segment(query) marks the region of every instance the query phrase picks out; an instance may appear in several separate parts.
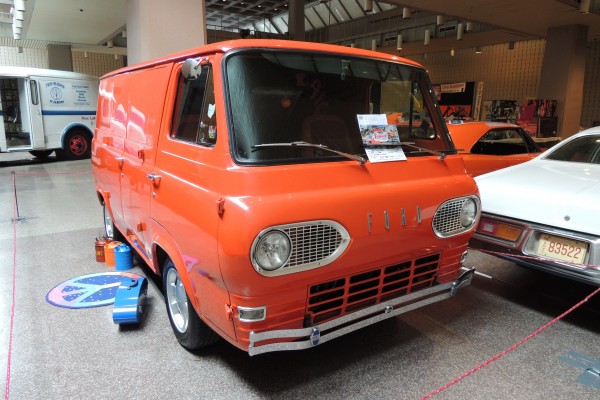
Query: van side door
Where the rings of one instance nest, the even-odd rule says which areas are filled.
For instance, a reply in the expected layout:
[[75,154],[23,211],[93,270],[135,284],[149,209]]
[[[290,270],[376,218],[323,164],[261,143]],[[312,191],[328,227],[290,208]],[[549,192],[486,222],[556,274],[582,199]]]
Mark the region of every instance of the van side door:
[[101,176],[102,188],[106,204],[112,215],[113,220],[118,221],[119,226],[123,226],[123,218],[121,194],[121,177],[123,165],[123,151],[126,132],[126,124],[128,108],[128,77],[124,75],[118,75],[101,81],[99,90],[97,119],[94,139],[92,146],[92,162]]
[[172,67],[172,63],[149,69],[144,69],[130,73],[128,86],[129,102],[128,115],[124,148],[121,186],[123,215],[128,231],[130,242],[151,260],[152,256],[151,249],[152,239],[152,224],[150,220],[151,210],[151,197],[155,189],[160,183],[160,179],[153,174],[157,144],[163,110],[164,101]]

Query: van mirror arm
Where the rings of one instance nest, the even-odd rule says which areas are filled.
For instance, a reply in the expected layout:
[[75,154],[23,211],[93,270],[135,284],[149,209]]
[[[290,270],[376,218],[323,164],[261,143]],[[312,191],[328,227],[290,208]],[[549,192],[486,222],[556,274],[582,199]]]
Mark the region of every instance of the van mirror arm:
[[195,59],[190,58],[185,61],[182,66],[181,71],[182,76],[187,80],[196,80],[200,76],[201,72],[201,62]]

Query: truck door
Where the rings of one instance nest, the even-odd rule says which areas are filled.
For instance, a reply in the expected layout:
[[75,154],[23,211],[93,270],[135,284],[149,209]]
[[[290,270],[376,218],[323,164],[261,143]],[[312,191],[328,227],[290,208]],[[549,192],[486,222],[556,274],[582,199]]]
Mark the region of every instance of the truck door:
[[45,135],[43,125],[43,115],[38,81],[32,77],[24,79],[23,86],[24,84],[23,92],[27,94],[28,108],[31,144],[32,149],[45,149],[46,147]]
[[152,178],[152,172],[154,168],[157,143],[166,92],[172,64],[134,72],[129,75],[129,82],[128,91],[130,100],[123,157],[123,164],[121,186],[123,214],[125,223],[130,231],[130,242],[151,260],[151,251],[152,237],[152,224],[150,220],[151,210],[151,197],[155,188],[160,184],[160,180]]
[[44,138],[41,108],[38,87],[36,81],[25,78],[3,77],[0,81],[0,98],[2,106],[2,112],[3,116],[2,120],[5,136],[7,150],[28,150],[36,148],[44,148]]

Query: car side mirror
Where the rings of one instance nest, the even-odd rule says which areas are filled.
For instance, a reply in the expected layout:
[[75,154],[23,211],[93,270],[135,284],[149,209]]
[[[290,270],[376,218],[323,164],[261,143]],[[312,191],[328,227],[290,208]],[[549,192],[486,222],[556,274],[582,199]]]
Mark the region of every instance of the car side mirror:
[[187,59],[182,66],[181,73],[186,80],[195,80],[201,75],[200,61],[193,59]]

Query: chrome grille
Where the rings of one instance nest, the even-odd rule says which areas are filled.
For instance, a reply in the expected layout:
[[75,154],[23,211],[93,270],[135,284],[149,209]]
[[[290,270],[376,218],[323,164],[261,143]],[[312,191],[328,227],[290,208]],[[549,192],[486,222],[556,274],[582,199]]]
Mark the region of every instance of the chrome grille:
[[332,226],[320,224],[314,225],[304,225],[291,227],[283,230],[290,237],[292,244],[292,252],[289,261],[284,268],[297,266],[320,261],[332,255],[339,247],[343,240],[341,234]]
[[272,230],[278,230],[283,232],[289,237],[291,244],[291,253],[289,258],[285,265],[278,270],[270,271],[264,270],[254,264],[256,270],[261,274],[267,276],[275,276],[297,272],[319,267],[329,264],[338,258],[347,247],[350,241],[349,235],[345,228],[340,224],[336,222],[327,220],[319,220],[275,226],[267,229],[260,233],[253,244],[253,248],[261,237]]
[[[462,226],[460,222],[461,211],[464,203],[470,199],[477,199],[473,197],[464,197],[462,198],[452,199],[442,204],[438,209],[435,214],[432,222],[432,226],[437,236],[444,237],[453,236],[464,232],[472,228],[473,224],[467,227]],[[479,202],[476,201],[477,206],[479,211]]]
[[339,278],[335,280],[314,285],[309,288],[305,321],[306,326],[341,316],[345,314],[377,304],[433,285],[438,272],[440,255],[435,254],[407,261],[398,264],[357,274]]

